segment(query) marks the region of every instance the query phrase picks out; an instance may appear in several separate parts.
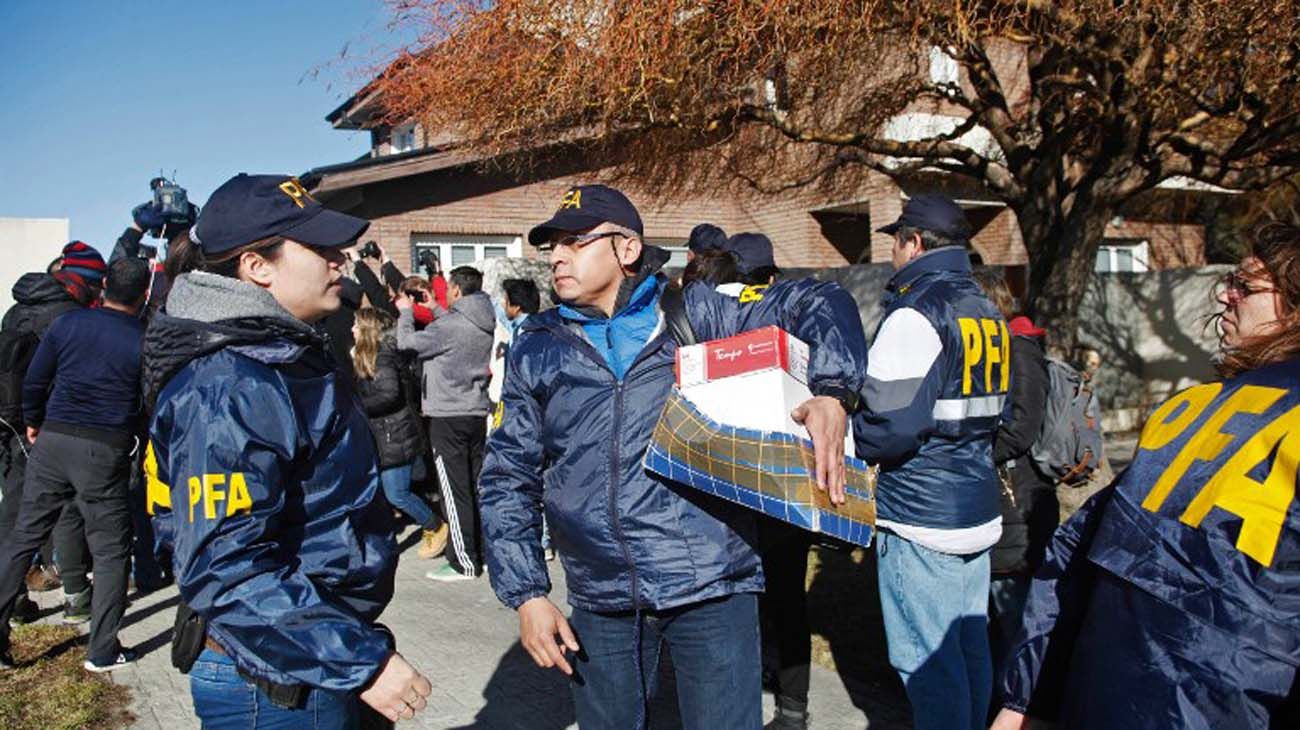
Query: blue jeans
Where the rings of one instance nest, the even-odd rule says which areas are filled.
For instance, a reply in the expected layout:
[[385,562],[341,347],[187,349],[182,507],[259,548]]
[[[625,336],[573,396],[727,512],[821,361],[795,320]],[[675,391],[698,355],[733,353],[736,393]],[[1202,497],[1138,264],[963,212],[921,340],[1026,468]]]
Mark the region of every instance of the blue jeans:
[[905,685],[912,706],[914,730],[981,730],[986,727],[992,684],[992,671],[987,626],[990,574],[988,550],[963,556],[935,552],[891,533],[881,531],[877,540],[879,590],[890,661]]
[[570,621],[581,648],[572,683],[576,718],[581,730],[625,730],[646,728],[648,698],[654,694],[661,648],[667,645],[675,671],[680,714],[684,730],[755,730],[761,727],[761,681],[757,597],[752,594],[739,594],[658,612],[604,614],[574,608]]
[[389,503],[409,517],[424,529],[435,529],[435,520],[433,512],[427,503],[411,491],[412,463],[384,468],[380,472],[380,478],[383,491]]
[[301,709],[287,709],[274,705],[265,695],[239,676],[232,660],[227,656],[205,649],[190,671],[190,683],[195,712],[205,730],[300,730],[353,730],[360,727],[359,702],[355,694],[329,692],[317,689],[312,691]]

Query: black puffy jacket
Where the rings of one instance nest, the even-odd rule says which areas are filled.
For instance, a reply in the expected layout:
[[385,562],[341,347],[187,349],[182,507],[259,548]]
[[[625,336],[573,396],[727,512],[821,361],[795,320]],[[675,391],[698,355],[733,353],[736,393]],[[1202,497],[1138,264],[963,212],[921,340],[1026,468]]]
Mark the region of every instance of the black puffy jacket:
[[62,314],[82,307],[59,281],[49,274],[42,272],[24,274],[13,286],[12,293],[15,303],[4,316],[1,327],[7,331],[14,330],[32,333],[41,338],[55,318]]
[[[1043,477],[1035,467],[1029,453],[1041,430],[1049,386],[1043,342],[1040,336],[1016,335],[1011,340],[1011,414],[1001,422],[995,437],[993,456],[1003,480],[1000,496],[1003,534],[990,555],[992,573],[1032,573],[1042,563],[1045,549],[1059,521],[1059,505],[1052,480]],[[1012,332],[1017,329],[1013,319]]]
[[397,350],[394,335],[383,336],[376,359],[376,373],[373,379],[356,376],[356,389],[362,401],[379,452],[381,468],[386,468],[413,462],[420,453],[422,441],[421,426],[409,402],[404,381],[410,369]]

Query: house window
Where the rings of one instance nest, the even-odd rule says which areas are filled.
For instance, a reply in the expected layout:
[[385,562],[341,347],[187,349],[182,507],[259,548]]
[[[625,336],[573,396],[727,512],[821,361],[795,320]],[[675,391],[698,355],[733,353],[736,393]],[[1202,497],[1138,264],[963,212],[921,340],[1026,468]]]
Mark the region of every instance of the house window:
[[445,273],[458,266],[467,265],[493,258],[518,257],[522,255],[522,237],[518,236],[413,233],[411,237],[413,269],[417,267],[421,251],[432,250],[437,254]]
[[1149,270],[1149,243],[1145,240],[1108,239],[1098,248],[1094,270],[1099,273],[1126,273],[1145,272]]
[[655,246],[663,249],[670,253],[670,258],[663,268],[673,268],[682,269],[688,264],[688,250],[685,239],[659,237],[645,239],[646,244]]
[[390,137],[390,143],[391,153],[395,154],[412,151],[416,148],[416,125],[413,121],[405,124],[399,125],[392,129]]

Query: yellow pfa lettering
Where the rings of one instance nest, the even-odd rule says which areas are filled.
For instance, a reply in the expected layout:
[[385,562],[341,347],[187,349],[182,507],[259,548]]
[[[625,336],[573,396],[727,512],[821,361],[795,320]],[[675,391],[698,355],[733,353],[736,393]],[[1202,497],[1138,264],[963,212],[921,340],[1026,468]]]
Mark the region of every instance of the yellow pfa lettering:
[[[1006,392],[1009,380],[1009,343],[1006,336],[1005,323],[999,320],[981,319],[980,324],[983,335],[984,367],[985,371],[985,393]],[[993,380],[994,365],[998,365],[1000,389],[995,390]],[[994,343],[994,337],[999,341]]]
[[208,520],[216,519],[216,502],[225,500],[225,492],[216,487],[223,485],[226,480],[225,475],[219,474],[203,474],[204,514]]
[[252,501],[248,491],[245,478],[243,473],[234,473],[230,476],[226,515],[231,516],[240,511],[247,512],[251,511]]
[[503,420],[505,409],[503,401],[497,403],[492,418],[492,431],[500,428]]
[[1285,389],[1246,385],[1230,395],[1224,403],[1207,419],[1205,423],[1188,441],[1157,481],[1142,503],[1142,507],[1154,513],[1159,510],[1172,490],[1195,461],[1214,461],[1236,437],[1221,432],[1222,427],[1237,413],[1262,414],[1286,393]]
[[[203,503],[203,517],[209,520],[217,519],[219,515],[218,503],[224,503],[224,516],[251,512],[252,500],[244,474],[236,472],[229,475],[219,474],[205,474],[200,477],[196,476],[188,478],[189,494],[189,520],[193,523],[196,505]],[[223,485],[229,489],[221,489]]]
[[978,320],[971,318],[959,318],[958,322],[961,332],[964,349],[964,361],[962,381],[962,395],[970,395],[972,390],[972,383],[971,370],[981,361],[983,354],[983,338]]
[[768,286],[764,284],[762,285],[750,285],[745,287],[741,292],[738,299],[740,303],[751,303],[761,301],[764,297],[764,293]]
[[199,477],[191,477],[188,479],[189,509],[189,520],[192,524],[194,520],[194,514],[195,508],[201,499],[202,493],[202,485]]
[[[1198,419],[1205,409],[1221,391],[1223,383],[1211,383],[1190,388],[1162,404],[1148,420],[1142,431],[1139,441],[1139,448],[1150,451],[1158,450],[1165,447],[1187,429],[1191,423]],[[1177,416],[1170,420],[1176,411]]]
[[575,188],[566,192],[561,202],[560,209],[581,209],[581,190]]
[[[1295,497],[1298,458],[1300,454],[1300,405],[1291,409],[1252,436],[1205,485],[1180,517],[1181,522],[1198,528],[1213,507],[1222,509],[1243,519],[1235,547],[1265,567],[1271,566],[1289,508]],[[1276,447],[1276,456],[1265,480],[1262,484],[1247,475],[1273,452]]]
[[279,189],[292,199],[296,206],[300,208],[305,207],[306,201],[316,202],[315,200],[301,184],[296,178],[290,178],[278,186]]

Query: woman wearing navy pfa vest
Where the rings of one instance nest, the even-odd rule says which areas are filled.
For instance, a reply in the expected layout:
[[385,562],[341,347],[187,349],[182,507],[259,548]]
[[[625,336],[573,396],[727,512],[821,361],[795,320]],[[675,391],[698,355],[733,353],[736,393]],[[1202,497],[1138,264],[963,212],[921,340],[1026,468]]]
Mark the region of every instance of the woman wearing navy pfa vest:
[[1026,715],[1058,721],[1061,728],[1300,728],[1300,511],[1296,503],[1297,465],[1300,460],[1300,228],[1273,223],[1258,232],[1252,252],[1219,288],[1222,381],[1196,386],[1175,396],[1155,411],[1142,431],[1134,461],[1111,487],[1097,495],[1057,532],[1033,584],[1019,640],[1010,655],[1003,683],[1005,702],[994,728],[1026,727]]
[[357,699],[393,720],[415,715],[431,690],[430,683],[393,650],[392,637],[374,622],[391,598],[396,558],[391,509],[382,496],[375,448],[363,410],[312,324],[338,308],[343,248],[367,228],[367,222],[323,208],[292,177],[240,174],[216,189],[188,237],[171,255],[187,257],[186,273],[175,280],[165,311],[150,324],[145,343],[145,397],[156,401],[150,434],[160,481],[170,485],[170,510],[165,531],[173,543],[176,576],[183,602],[207,623],[205,648],[190,671],[195,710],[205,728],[290,727],[357,728],[363,708]]

